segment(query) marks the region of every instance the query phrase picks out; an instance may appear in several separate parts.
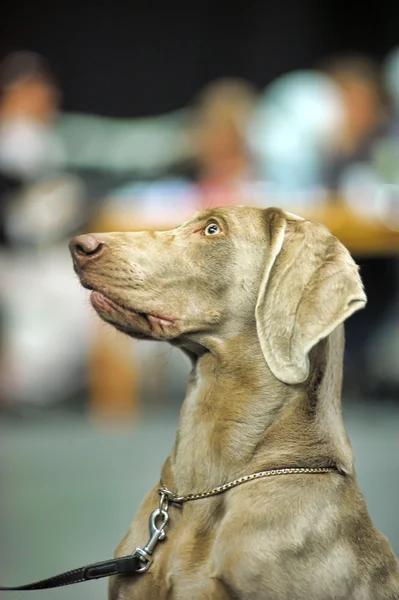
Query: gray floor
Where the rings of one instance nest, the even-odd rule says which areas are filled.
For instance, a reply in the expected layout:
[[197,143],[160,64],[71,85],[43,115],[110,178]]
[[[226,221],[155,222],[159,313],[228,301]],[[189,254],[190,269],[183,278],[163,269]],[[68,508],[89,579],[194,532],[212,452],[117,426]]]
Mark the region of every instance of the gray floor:
[[[129,430],[97,429],[80,416],[23,421],[11,420],[0,422],[0,482],[1,486],[0,523],[0,581],[10,584],[34,580],[90,562],[110,558],[114,548],[124,534],[144,495],[157,479],[160,467],[172,444],[177,422],[177,413],[162,415],[155,411]],[[399,411],[397,407],[351,405],[345,417],[357,460],[358,480],[367,500],[370,512],[376,526],[388,536],[395,550],[399,555]],[[59,600],[98,600],[106,597],[106,582],[102,580],[44,592],[28,593],[29,597]],[[26,593],[3,594],[4,600],[28,600]]]

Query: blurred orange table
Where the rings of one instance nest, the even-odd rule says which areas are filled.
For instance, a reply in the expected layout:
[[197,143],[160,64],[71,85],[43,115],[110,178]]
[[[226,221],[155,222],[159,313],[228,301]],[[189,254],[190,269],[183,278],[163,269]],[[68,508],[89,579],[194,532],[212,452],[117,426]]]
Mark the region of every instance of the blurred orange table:
[[[100,325],[91,355],[91,402],[94,416],[113,415],[126,420],[127,416],[134,417],[138,414],[138,371],[135,366],[128,338],[122,335],[112,338],[112,342]],[[399,254],[399,231],[395,231],[376,221],[367,220],[356,215],[344,204],[339,202],[332,202],[310,211],[301,211],[301,216],[310,220],[323,223],[355,256],[379,256]],[[156,223],[156,216],[153,223],[146,222],[132,210],[125,213],[108,209],[103,211],[92,224],[92,231],[99,232],[122,231],[139,231],[145,229],[167,229],[179,223]]]
[[390,229],[380,221],[365,219],[353,213],[344,203],[337,203],[326,204],[326,205],[308,213],[301,213],[302,216],[310,220],[323,223],[348,249],[353,255],[360,256],[379,256],[399,254],[399,230]]

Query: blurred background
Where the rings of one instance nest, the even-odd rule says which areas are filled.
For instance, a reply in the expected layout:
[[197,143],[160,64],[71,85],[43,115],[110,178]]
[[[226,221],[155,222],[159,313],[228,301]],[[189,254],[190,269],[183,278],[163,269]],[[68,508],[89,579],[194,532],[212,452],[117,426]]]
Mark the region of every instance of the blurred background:
[[[356,455],[359,480],[375,522],[399,554],[399,348],[399,6],[386,0],[366,6],[352,2],[307,0],[179,3],[93,2],[22,0],[3,5],[0,29],[0,581],[15,584],[110,557],[172,445],[188,373],[188,363],[177,351],[156,343],[134,343],[98,320],[74,274],[66,245],[72,236],[81,232],[170,228],[202,208],[234,204],[281,207],[325,224],[347,246],[359,264],[369,300],[367,308],[348,320],[343,412]],[[46,598],[105,598],[105,582],[40,593]]]

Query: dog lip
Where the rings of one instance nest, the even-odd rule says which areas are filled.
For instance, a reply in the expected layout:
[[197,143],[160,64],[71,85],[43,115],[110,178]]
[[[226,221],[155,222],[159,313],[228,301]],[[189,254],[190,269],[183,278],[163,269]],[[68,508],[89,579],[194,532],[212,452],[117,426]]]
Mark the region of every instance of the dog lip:
[[90,298],[92,305],[96,308],[98,307],[102,309],[107,309],[112,308],[117,309],[121,309],[125,311],[137,314],[143,314],[138,311],[134,311],[133,309],[129,309],[115,301],[102,292],[99,291],[91,287],[92,292]]
[[175,325],[175,320],[168,316],[149,313],[132,309],[123,305],[109,297],[104,293],[87,286],[87,288],[92,290],[91,297],[91,302],[94,308],[98,307],[105,310],[110,308],[121,309],[126,312],[135,314],[146,318],[152,324],[158,324],[169,327]]
[[104,295],[99,292],[95,291],[97,290],[92,290],[92,293],[90,295],[90,300],[91,304],[96,311],[100,310],[101,311],[110,312],[110,309],[112,309],[112,306],[108,300]]

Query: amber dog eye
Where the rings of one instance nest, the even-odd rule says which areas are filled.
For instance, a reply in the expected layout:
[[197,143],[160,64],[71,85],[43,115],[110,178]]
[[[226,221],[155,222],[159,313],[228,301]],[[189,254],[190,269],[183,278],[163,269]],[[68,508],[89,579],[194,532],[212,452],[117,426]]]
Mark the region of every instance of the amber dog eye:
[[220,229],[218,225],[215,223],[209,223],[204,230],[204,234],[207,236],[211,236],[220,233]]

